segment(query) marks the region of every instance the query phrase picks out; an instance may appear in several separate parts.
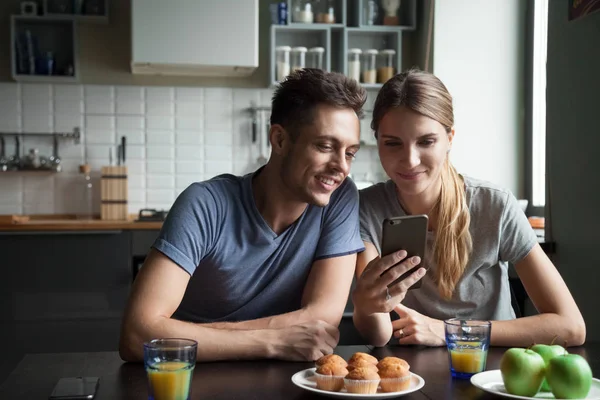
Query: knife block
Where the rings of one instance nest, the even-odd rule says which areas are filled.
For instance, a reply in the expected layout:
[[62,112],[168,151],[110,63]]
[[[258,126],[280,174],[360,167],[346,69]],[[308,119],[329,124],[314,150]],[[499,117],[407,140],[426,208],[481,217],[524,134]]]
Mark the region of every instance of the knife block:
[[128,171],[126,166],[103,166],[101,169],[101,220],[128,220]]

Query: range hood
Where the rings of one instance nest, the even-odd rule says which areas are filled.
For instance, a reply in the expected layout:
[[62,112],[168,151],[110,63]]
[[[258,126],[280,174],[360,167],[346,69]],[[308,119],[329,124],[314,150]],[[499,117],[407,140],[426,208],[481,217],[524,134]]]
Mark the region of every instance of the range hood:
[[169,0],[132,0],[132,51],[131,70],[133,74],[214,77],[223,76],[239,77],[251,75],[258,66],[258,0]]

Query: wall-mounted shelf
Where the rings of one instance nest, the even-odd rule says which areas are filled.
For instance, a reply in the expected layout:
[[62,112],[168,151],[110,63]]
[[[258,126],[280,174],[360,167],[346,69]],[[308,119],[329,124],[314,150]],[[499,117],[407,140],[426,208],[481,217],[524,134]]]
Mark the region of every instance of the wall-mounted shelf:
[[44,15],[50,17],[76,21],[84,23],[108,23],[108,0],[43,0],[42,7],[44,11]]
[[25,132],[0,132],[0,136],[7,136],[30,137],[38,137],[53,138],[55,137],[59,139],[73,139],[75,144],[79,144],[81,139],[81,132],[79,127],[75,127],[72,132],[55,132],[47,133]]
[[[403,64],[402,49],[402,40],[404,33],[416,30],[416,22],[417,0],[402,0],[396,16],[399,25],[383,25],[383,9],[378,11],[379,18],[374,19],[374,24],[368,24],[363,15],[368,0],[338,0],[313,2],[313,7],[319,7],[323,4],[329,3],[334,5],[335,13],[335,23],[302,23],[294,20],[295,5],[302,3],[295,0],[288,0],[288,18],[285,25],[271,25],[270,52],[270,67],[269,80],[270,86],[278,85],[277,74],[277,59],[276,48],[280,46],[288,46],[292,47],[301,46],[308,48],[318,46],[325,48],[323,68],[328,71],[335,71],[348,75],[348,49],[358,48],[364,51],[368,49],[392,49],[396,52],[393,57],[395,73],[409,66]],[[384,82],[378,83],[362,83],[366,89],[380,89]],[[361,71],[364,64],[361,55]],[[318,10],[314,10],[313,15],[317,16]],[[293,70],[290,59],[290,71]]]
[[[80,130],[77,126],[72,132],[33,133],[28,133],[0,132],[0,173],[15,172],[50,173],[62,172],[62,167],[61,160],[58,154],[58,139],[73,139],[75,143],[79,143],[81,137]],[[52,155],[48,156],[40,155],[37,149],[30,149],[30,153],[24,157],[21,156],[21,137],[40,137],[51,138],[53,141]],[[15,136],[15,151],[13,155],[6,156],[5,136]]]
[[11,20],[11,62],[12,78],[18,81],[37,82],[76,82],[78,78],[78,69],[76,56],[77,48],[77,38],[75,22],[71,20],[66,20],[40,16],[28,16],[12,15]]
[[70,83],[79,81],[78,55],[78,42],[77,27],[79,23],[108,23],[108,0],[42,0],[38,7],[38,15],[12,15],[10,28],[11,66],[12,78],[17,81],[30,82]]

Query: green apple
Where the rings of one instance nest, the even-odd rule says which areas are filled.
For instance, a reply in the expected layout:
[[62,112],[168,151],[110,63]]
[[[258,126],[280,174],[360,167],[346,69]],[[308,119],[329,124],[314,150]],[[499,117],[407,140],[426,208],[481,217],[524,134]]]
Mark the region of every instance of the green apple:
[[511,348],[506,350],[501,359],[500,366],[501,373],[505,387],[508,393],[515,395],[531,397],[538,393],[545,376],[545,362],[541,355],[529,349],[519,348]]
[[[549,360],[557,356],[568,354],[565,348],[559,345],[554,345],[536,344],[531,347],[531,351],[532,350],[541,355],[545,362],[547,369]],[[546,379],[544,379],[540,390],[546,392],[552,391]]]
[[586,360],[582,356],[575,354],[568,354],[552,358],[548,364],[546,375],[547,380],[552,390],[552,394],[557,398],[564,399],[574,399],[585,398],[588,394],[590,390],[592,381],[592,372],[590,367]]

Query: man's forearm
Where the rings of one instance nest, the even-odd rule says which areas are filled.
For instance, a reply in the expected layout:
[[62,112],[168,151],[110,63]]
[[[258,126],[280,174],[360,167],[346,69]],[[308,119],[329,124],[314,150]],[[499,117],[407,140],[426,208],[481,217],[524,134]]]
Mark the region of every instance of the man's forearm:
[[220,322],[203,324],[203,326],[209,327],[215,329],[244,330],[277,329],[291,326],[318,319],[322,320],[334,326],[338,326],[341,319],[341,312],[339,317],[334,315],[328,316],[318,314],[312,311],[310,307],[306,307],[295,311],[283,314],[246,321],[234,322]]
[[270,331],[216,329],[207,325],[186,322],[164,317],[160,317],[153,321],[140,323],[135,327],[133,323],[126,324],[122,332],[119,350],[122,358],[127,361],[143,361],[143,343],[155,338],[180,337],[192,339],[198,342],[197,361],[211,361],[241,359],[253,359],[277,357],[270,345]]

